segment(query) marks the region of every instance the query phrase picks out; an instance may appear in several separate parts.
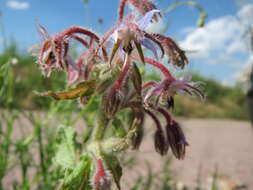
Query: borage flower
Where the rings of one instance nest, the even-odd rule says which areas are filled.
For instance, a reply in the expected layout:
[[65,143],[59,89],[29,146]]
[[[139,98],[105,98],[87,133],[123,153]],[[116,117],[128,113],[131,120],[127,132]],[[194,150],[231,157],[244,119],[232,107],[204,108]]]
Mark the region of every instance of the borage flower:
[[[154,53],[155,57],[159,57],[157,55],[156,48],[153,42],[149,39],[145,37],[145,29],[151,21],[154,15],[160,12],[159,10],[152,10],[147,13],[140,21],[136,21],[132,18],[128,17],[130,19],[123,20],[123,22],[116,28],[114,32],[111,36],[114,42],[115,42],[113,47],[111,51],[112,51],[109,61],[109,64],[115,67],[120,65],[121,69],[118,78],[110,89],[107,94],[107,99],[104,107],[109,116],[113,116],[119,109],[125,98],[125,93],[123,93],[123,89],[128,79],[128,77],[133,66],[132,58],[136,56],[132,56],[133,50],[137,49],[140,59],[144,64],[145,60],[141,44],[144,44],[144,46],[149,48]],[[112,60],[116,55],[115,61]]]
[[[82,44],[85,48],[89,48],[93,46],[94,42],[98,44],[99,42],[99,37],[93,32],[81,27],[71,27],[53,36],[50,36],[44,27],[38,24],[38,31],[41,36],[43,41],[41,45],[37,45],[38,63],[42,70],[48,78],[53,70],[65,70],[68,74],[68,80],[70,84],[77,80],[78,76],[79,76],[82,69],[82,65],[79,58],[79,61],[77,65],[69,53],[69,46],[70,40],[75,40]],[[90,41],[89,44],[84,37],[89,37]]]
[[147,63],[152,65],[159,69],[163,74],[164,78],[160,83],[150,82],[143,86],[146,88],[151,86],[151,87],[144,96],[144,103],[147,104],[150,98],[155,97],[155,101],[156,105],[159,103],[163,104],[167,104],[168,107],[172,107],[174,106],[174,102],[173,98],[175,94],[188,94],[192,96],[196,95],[202,99],[206,98],[200,87],[200,85],[203,83],[199,82],[192,82],[191,80],[191,76],[187,75],[183,78],[177,79],[174,77],[172,75],[166,67],[160,63],[150,58],[144,58]]
[[[154,52],[156,51],[154,47],[154,46],[150,40],[154,42],[161,47],[162,52],[164,55],[164,51],[169,58],[169,62],[183,69],[186,64],[188,64],[188,60],[185,54],[185,51],[181,50],[180,48],[172,38],[165,36],[161,34],[150,34],[145,32],[146,27],[153,21],[158,21],[158,16],[162,17],[160,12],[156,12],[156,14],[154,14],[155,9],[156,11],[156,6],[149,0],[142,0],[140,3],[140,0],[121,0],[118,13],[119,17],[118,19],[121,24],[122,20],[124,22],[123,18],[124,16],[124,9],[127,2],[134,6],[139,12],[140,14],[144,15],[143,19],[140,20],[136,25],[130,24],[128,23],[129,26],[133,26],[136,28],[133,28],[143,32],[145,37],[140,42],[143,46]],[[156,57],[157,59],[157,54],[155,53],[154,53]]]
[[118,50],[120,50],[120,52],[119,52],[121,56],[125,53],[130,53],[133,51],[134,47],[135,46],[142,62],[144,62],[144,56],[141,45],[148,49],[152,51],[157,60],[158,59],[158,55],[156,49],[158,49],[154,46],[158,45],[163,53],[163,49],[160,44],[156,39],[149,37],[152,35],[148,35],[145,31],[145,30],[151,22],[155,15],[160,13],[160,11],[155,9],[150,11],[146,13],[142,19],[138,20],[134,20],[134,17],[129,16],[125,19],[119,25],[115,30],[112,36],[111,36],[114,42],[114,47],[113,45],[112,53],[110,59],[110,64]]

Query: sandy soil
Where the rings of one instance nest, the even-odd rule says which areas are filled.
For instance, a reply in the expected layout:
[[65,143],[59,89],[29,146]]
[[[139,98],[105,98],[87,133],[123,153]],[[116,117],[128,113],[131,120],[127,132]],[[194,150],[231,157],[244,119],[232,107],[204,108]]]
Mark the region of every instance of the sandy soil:
[[[173,160],[172,165],[173,171],[176,178],[188,186],[194,187],[196,184],[196,179],[200,172],[201,179],[205,181],[214,173],[215,168],[217,168],[219,174],[229,181],[227,183],[235,183],[239,185],[246,185],[249,190],[253,190],[253,131],[249,123],[245,122],[228,120],[206,119],[193,119],[187,120],[181,119],[181,123],[185,132],[190,145],[187,149],[186,159],[182,160]],[[152,168],[161,168],[161,158],[153,151],[153,142],[147,139],[141,147],[141,153],[138,153],[140,160],[149,160],[152,164]],[[147,121],[150,125],[154,124],[150,121]],[[129,176],[133,174],[125,174]]]
[[[216,166],[220,175],[227,176],[235,183],[248,185],[248,190],[253,190],[253,131],[249,123],[245,122],[228,120],[206,119],[179,119],[185,132],[190,145],[187,149],[186,159],[182,160],[177,160],[173,159],[172,163],[173,175],[180,181],[189,186],[194,186],[199,172],[201,173],[201,177],[204,181],[213,173]],[[152,169],[156,170],[161,167],[162,159],[154,150],[152,135],[147,135],[140,149],[140,152],[132,151],[128,154],[136,155],[143,164],[146,159],[152,164]],[[130,179],[133,178],[140,173],[147,171],[144,166],[140,164],[137,168],[125,172],[124,178]],[[153,123],[150,119],[146,121],[147,126],[152,127]],[[10,182],[13,177],[13,173],[6,180]],[[26,126],[28,126],[28,122],[22,123]]]

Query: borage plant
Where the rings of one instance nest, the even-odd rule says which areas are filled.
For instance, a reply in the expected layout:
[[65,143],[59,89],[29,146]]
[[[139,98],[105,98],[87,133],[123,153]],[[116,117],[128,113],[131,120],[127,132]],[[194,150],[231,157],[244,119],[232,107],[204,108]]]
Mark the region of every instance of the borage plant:
[[[145,114],[149,115],[155,122],[154,144],[155,150],[162,155],[166,155],[170,147],[176,158],[183,159],[185,155],[185,149],[188,144],[179,123],[173,119],[169,110],[174,107],[174,95],[183,93],[193,96],[197,95],[203,99],[204,95],[200,88],[200,82],[192,82],[189,76],[177,80],[162,62],[165,55],[169,57],[168,63],[182,69],[188,64],[188,60],[183,50],[169,37],[160,34],[148,33],[145,29],[152,23],[162,19],[162,14],[150,0],[120,0],[117,24],[102,36],[82,27],[71,27],[53,36],[49,35],[45,28],[41,26],[37,27],[44,41],[37,48],[38,64],[47,78],[53,70],[61,70],[67,72],[68,84],[76,84],[76,86],[64,92],[45,92],[40,95],[52,97],[57,100],[72,99],[79,99],[80,103],[85,105],[95,96],[99,98],[100,106],[97,112],[97,120],[92,129],[91,136],[79,152],[73,149],[71,155],[65,155],[75,160],[69,164],[59,163],[64,169],[62,182],[60,186],[61,189],[90,189],[101,190],[110,189],[112,178],[119,190],[122,172],[118,157],[120,153],[130,148],[138,149],[142,141],[144,130],[143,122]],[[143,81],[143,74],[139,71],[142,65],[149,64],[162,73],[161,81]],[[70,55],[70,44],[72,40],[79,42],[84,47],[84,51],[76,61]],[[60,135],[65,136],[59,146],[68,148],[73,146],[74,133],[67,127]],[[121,122],[115,122],[122,110],[126,110],[132,114],[130,126],[126,128]],[[135,12],[124,16],[124,8],[128,2],[141,14],[141,20]],[[123,131],[119,134],[115,133],[106,134],[113,124],[116,129]],[[143,48],[149,49],[153,56],[149,57],[144,55]],[[161,123],[160,115],[167,120],[164,128]]]

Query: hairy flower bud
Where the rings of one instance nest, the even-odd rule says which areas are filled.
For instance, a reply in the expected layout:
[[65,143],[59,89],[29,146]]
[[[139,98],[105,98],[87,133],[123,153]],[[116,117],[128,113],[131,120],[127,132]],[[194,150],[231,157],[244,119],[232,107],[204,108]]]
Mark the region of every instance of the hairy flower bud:
[[170,59],[169,61],[174,65],[182,69],[185,68],[183,67],[189,63],[188,59],[185,54],[185,51],[181,50],[180,48],[172,38],[164,36],[165,35],[159,34],[154,34],[153,36],[161,43],[164,49],[166,54],[168,55]]
[[106,113],[108,117],[113,117],[118,110],[119,110],[121,105],[122,105],[124,97],[123,93],[121,91],[114,88],[111,88],[108,93],[104,99],[104,107],[105,113]]
[[172,120],[166,127],[166,131],[168,140],[168,142],[171,148],[173,153],[177,159],[183,159],[185,155],[185,149],[187,145],[189,145],[186,140],[185,136],[180,126],[176,121]]
[[166,141],[165,137],[162,130],[157,130],[155,133],[154,137],[154,141],[155,149],[161,156],[162,154],[162,156],[167,154],[168,150],[169,147],[167,142]]
[[97,159],[96,162],[96,170],[92,180],[92,184],[94,188],[94,190],[110,190],[111,188],[111,181],[110,176],[108,171],[106,171],[102,160],[101,159]]
[[144,130],[143,126],[144,122],[144,113],[142,111],[141,107],[137,108],[133,108],[135,109],[135,118],[134,118],[132,123],[131,125],[131,129],[134,128],[136,129],[136,131],[132,138],[131,137],[132,148],[134,149],[138,149],[140,147],[144,134]]
[[173,111],[174,107],[174,98],[172,96],[168,98],[167,101],[167,106],[169,110],[171,108]]

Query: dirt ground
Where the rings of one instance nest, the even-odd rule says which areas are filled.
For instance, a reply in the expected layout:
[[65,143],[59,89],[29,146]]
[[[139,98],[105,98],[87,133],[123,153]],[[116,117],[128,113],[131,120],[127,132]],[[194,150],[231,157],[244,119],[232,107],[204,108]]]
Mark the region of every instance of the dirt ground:
[[[217,166],[218,170],[218,173],[224,177],[228,176],[229,180],[240,185],[247,185],[249,190],[253,190],[253,131],[249,123],[247,122],[229,120],[209,119],[179,119],[186,134],[187,139],[190,145],[187,148],[187,153],[184,160],[177,160],[173,159],[172,164],[173,174],[175,178],[188,186],[194,187],[196,183],[196,179],[200,172],[201,179],[206,181],[212,174]],[[150,162],[153,170],[156,170],[161,167],[162,159],[154,150],[152,133],[149,133],[145,138],[139,152],[135,151],[131,151],[128,153],[137,156],[143,164],[145,159]],[[137,173],[142,173],[146,171],[143,165],[139,164],[135,169],[124,172],[123,181],[126,177],[128,180],[137,176]],[[151,120],[147,120],[146,123],[151,132],[152,125],[155,125]],[[7,180],[8,181],[16,175],[12,173]]]
[[[188,119],[190,120],[180,119],[181,123],[186,134],[190,146],[188,146],[186,156],[184,160],[173,160],[172,162],[173,174],[175,175],[176,179],[182,182],[188,186],[193,187],[196,185],[196,179],[199,174],[202,180],[207,181],[217,168],[218,174],[224,178],[232,187],[234,182],[239,185],[246,185],[248,190],[253,190],[253,130],[248,122],[227,120],[209,119]],[[137,153],[141,160],[147,160],[152,164],[152,168],[161,168],[161,157],[154,153],[153,142],[147,139],[141,147],[141,152]],[[154,124],[150,121],[146,122],[150,125]],[[134,174],[130,170],[130,174],[126,174],[127,176]]]

